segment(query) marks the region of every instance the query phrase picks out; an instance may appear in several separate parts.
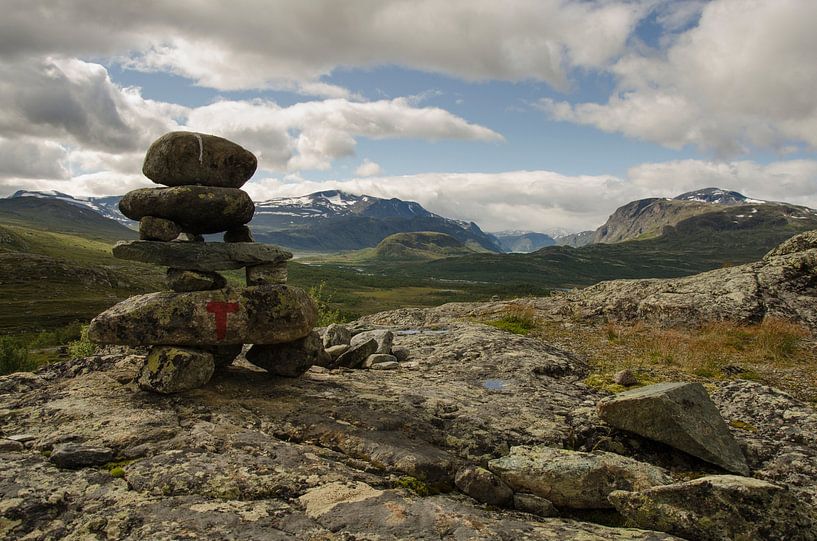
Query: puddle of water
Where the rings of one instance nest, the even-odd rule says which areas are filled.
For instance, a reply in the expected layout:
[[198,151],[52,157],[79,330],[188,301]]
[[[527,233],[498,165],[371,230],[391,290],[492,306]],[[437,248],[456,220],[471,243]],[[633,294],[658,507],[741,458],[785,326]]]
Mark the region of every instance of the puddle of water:
[[493,390],[504,390],[508,382],[504,380],[498,379],[487,379],[483,381],[483,385],[486,389]]

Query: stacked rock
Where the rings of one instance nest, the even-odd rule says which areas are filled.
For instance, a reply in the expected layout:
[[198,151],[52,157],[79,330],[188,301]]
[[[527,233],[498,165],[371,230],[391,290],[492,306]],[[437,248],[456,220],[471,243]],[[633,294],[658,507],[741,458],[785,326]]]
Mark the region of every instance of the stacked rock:
[[[140,240],[117,243],[112,250],[115,257],[167,266],[167,284],[170,290],[132,297],[103,312],[90,323],[89,338],[101,344],[152,346],[137,381],[142,388],[162,393],[178,392],[205,385],[217,367],[229,365],[241,352],[244,344],[254,344],[249,353],[261,367],[280,375],[297,376],[321,359],[324,351],[309,347],[312,342],[321,340],[312,331],[318,313],[310,297],[301,289],[286,286],[287,262],[293,255],[279,248],[254,242],[247,224],[254,214],[254,205],[248,194],[239,188],[256,172],[256,156],[237,144],[213,135],[188,132],[171,132],[156,140],[146,152],[143,174],[164,187],[133,190],[124,196],[119,205],[124,216],[139,221]],[[245,267],[247,287],[229,287],[220,271]],[[203,234],[223,233],[223,242],[204,242]]]

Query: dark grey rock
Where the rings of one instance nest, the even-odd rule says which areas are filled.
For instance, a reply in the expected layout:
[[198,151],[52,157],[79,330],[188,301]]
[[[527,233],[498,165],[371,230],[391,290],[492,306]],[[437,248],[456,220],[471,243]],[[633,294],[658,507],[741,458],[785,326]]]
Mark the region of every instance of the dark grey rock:
[[455,484],[460,491],[480,502],[484,503],[497,507],[508,507],[512,504],[513,498],[513,492],[510,487],[495,475],[486,469],[476,466],[467,466],[458,470],[455,477]]
[[314,331],[304,338],[289,343],[269,345],[253,345],[246,354],[247,360],[274,375],[286,377],[297,377],[303,374],[313,365],[326,366],[331,359],[325,351],[320,336]]
[[177,131],[165,134],[151,144],[146,154],[142,170],[144,175],[159,184],[170,186],[193,184],[210,186],[238,188],[251,178],[257,168],[257,161],[254,155],[242,147],[226,139],[212,135],[192,132]]
[[513,495],[513,505],[514,509],[546,518],[560,516],[558,509],[547,499],[532,494],[521,493]]
[[153,216],[144,216],[140,221],[139,229],[140,239],[147,240],[163,241],[168,242],[177,238],[182,232],[181,227],[173,221]]
[[0,453],[7,452],[19,452],[25,450],[25,445],[21,442],[10,439],[4,438],[0,438]]
[[411,358],[411,353],[409,349],[404,347],[393,347],[391,352],[396,358],[400,362],[406,361]]
[[337,358],[332,365],[334,367],[341,367],[356,368],[362,365],[368,356],[376,352],[378,346],[376,339],[372,338],[356,346],[352,346],[344,353]]
[[224,242],[230,243],[243,242],[254,242],[253,236],[249,227],[245,225],[241,225],[230,229],[225,232],[223,238]]
[[218,273],[211,271],[211,272],[168,268],[167,273],[167,279],[168,287],[175,292],[182,292],[203,291],[219,289],[226,287],[226,279]]
[[188,242],[196,242],[201,243],[205,242],[203,235],[190,233],[182,232],[172,241],[179,243]]
[[154,188],[138,189],[127,193],[120,201],[119,208],[124,215],[134,220],[140,220],[147,215],[174,221],[185,232],[198,234],[217,233],[245,224],[251,220],[255,210],[254,204],[247,193],[239,189],[198,186],[179,186],[168,188]]
[[635,385],[639,382],[631,370],[625,369],[614,374],[613,379],[614,383],[627,387]]
[[169,394],[181,392],[197,388],[206,384],[212,376],[215,368],[213,354],[203,350],[173,346],[153,346],[139,374],[137,381],[142,389],[163,394]]
[[286,284],[288,272],[286,262],[273,263],[258,265],[247,266],[246,271],[246,282],[248,286],[271,284]]
[[661,442],[730,471],[745,475],[750,472],[741,450],[705,389],[700,383],[662,383],[624,392],[600,401],[598,407],[601,418],[612,426]]
[[214,364],[216,369],[230,365],[241,353],[243,349],[243,344],[232,344],[234,345],[210,346],[212,347],[201,348],[213,354]]
[[391,349],[393,342],[394,335],[392,331],[388,330],[373,330],[371,331],[367,331],[354,335],[351,339],[350,343],[352,347],[365,342],[372,338],[376,339],[378,346],[375,353],[382,354],[391,354]]
[[292,257],[291,253],[274,246],[255,243],[204,243],[186,242],[170,243],[151,241],[128,241],[118,243],[112,248],[113,255],[118,258],[137,261],[170,267],[202,271],[216,271],[241,268],[250,265],[284,262]]
[[105,447],[95,447],[74,443],[65,443],[54,446],[48,460],[60,468],[74,469],[92,466],[98,466],[109,462],[114,459],[115,453],[112,449]]

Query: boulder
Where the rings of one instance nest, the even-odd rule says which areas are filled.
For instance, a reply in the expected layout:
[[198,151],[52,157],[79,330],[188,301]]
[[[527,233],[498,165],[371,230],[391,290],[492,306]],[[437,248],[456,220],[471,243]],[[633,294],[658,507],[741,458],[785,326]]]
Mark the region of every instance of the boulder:
[[627,387],[635,385],[639,382],[631,370],[625,369],[614,374],[613,379],[614,383]]
[[672,480],[661,468],[608,452],[587,453],[541,446],[513,446],[509,454],[501,458],[489,461],[488,467],[516,492],[530,493],[548,500],[558,507],[585,509],[599,509],[612,507],[607,497],[613,490],[642,490],[658,485],[670,484]]
[[241,225],[230,229],[225,232],[223,236],[223,240],[228,243],[243,242],[254,242],[253,236],[249,227],[245,225]]
[[216,271],[241,268],[250,265],[284,262],[292,257],[291,253],[274,246],[254,243],[218,243],[178,242],[170,243],[150,241],[123,241],[116,244],[112,250],[114,256],[121,259],[137,261],[170,267],[202,271]]
[[165,241],[166,242],[172,241],[178,237],[182,232],[181,227],[173,221],[153,216],[144,216],[140,221],[139,229],[140,239],[145,240]]
[[226,287],[226,279],[218,273],[214,272],[187,270],[172,268],[168,268],[166,276],[168,287],[175,292],[185,292],[200,291],[220,289]]
[[131,297],[107,310],[92,320],[89,329],[89,338],[98,343],[120,345],[180,345],[195,346],[242,344],[273,344],[291,342],[309,334],[317,318],[317,309],[308,294],[301,289],[282,285],[241,288],[227,288],[210,291],[179,293],[165,291]]
[[141,389],[164,394],[169,394],[181,392],[197,388],[206,384],[212,376],[215,368],[214,359],[212,354],[204,350],[171,346],[157,346],[152,348],[137,378],[137,382]]
[[547,518],[560,516],[560,514],[552,502],[544,498],[531,494],[520,493],[513,496],[513,506],[516,510]]
[[397,363],[397,359],[395,356],[388,354],[382,354],[376,353],[368,356],[362,365],[363,368],[372,368],[375,364],[392,363]]
[[750,472],[742,452],[716,407],[700,383],[662,383],[624,392],[600,401],[598,407],[601,418],[613,427],[632,432],[653,440],[661,442],[723,468],[728,471],[745,475]]
[[616,509],[637,527],[667,532],[684,538],[705,541],[740,540],[817,540],[817,519],[812,508],[791,492],[781,487],[765,481],[741,476],[724,475],[704,477],[683,483],[651,488],[640,492],[615,491],[608,496]]
[[363,343],[373,338],[377,341],[377,349],[374,353],[383,354],[391,354],[391,349],[393,342],[394,335],[392,331],[388,330],[373,330],[359,333],[351,338],[350,343],[352,347]]
[[314,331],[303,338],[289,343],[269,345],[253,345],[246,354],[247,360],[274,375],[286,377],[297,377],[303,374],[313,365],[325,366],[329,363],[330,357],[325,351],[320,336]]
[[171,186],[194,184],[209,186],[238,188],[251,178],[257,168],[257,160],[253,154],[237,144],[223,138],[208,134],[180,131],[165,134],[151,144],[146,154],[142,170],[144,175],[156,183]]
[[233,188],[221,188],[201,186],[178,186],[169,188],[152,188],[138,189],[127,193],[120,201],[119,208],[124,215],[134,220],[140,220],[147,215],[172,220],[186,232],[199,234],[218,233],[244,224],[250,221],[255,211],[254,203],[246,192]]
[[248,286],[271,284],[285,284],[287,281],[287,265],[285,261],[279,263],[275,263],[247,266],[246,271],[246,282]]
[[339,345],[349,345],[352,337],[351,332],[346,326],[333,323],[326,328],[323,334],[323,343],[326,348]]
[[101,447],[89,446],[77,443],[69,442],[55,445],[52,450],[49,456],[49,461],[59,467],[69,469],[75,469],[106,464],[114,459],[115,453],[112,449],[105,447]]
[[481,467],[473,466],[466,466],[457,471],[455,478],[455,484],[458,489],[467,495],[482,503],[485,503],[497,507],[509,507],[513,500],[513,491],[504,482],[491,472]]
[[393,354],[400,363],[406,361],[411,357],[411,353],[409,349],[404,347],[392,347],[392,356]]
[[356,368],[362,365],[367,358],[372,354],[376,352],[378,345],[376,340],[373,338],[355,346],[350,346],[350,348],[336,359],[332,365],[334,367],[341,367]]

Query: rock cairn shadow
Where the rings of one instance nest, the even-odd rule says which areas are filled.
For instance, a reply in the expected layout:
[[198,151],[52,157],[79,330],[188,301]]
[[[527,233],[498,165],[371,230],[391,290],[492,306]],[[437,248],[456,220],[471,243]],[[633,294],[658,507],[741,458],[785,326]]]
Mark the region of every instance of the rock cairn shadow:
[[[293,255],[280,248],[255,242],[248,225],[255,211],[250,195],[240,189],[253,175],[258,164],[255,155],[237,144],[217,136],[190,132],[171,132],[157,139],[147,151],[142,172],[161,187],[131,190],[120,202],[120,209],[126,217],[139,221],[140,240],[117,243],[112,254],[121,259],[150,263],[167,267],[167,291],[134,296],[99,314],[90,324],[89,336],[95,343],[117,345],[151,347],[137,379],[140,388],[165,394],[189,390],[205,385],[216,369],[232,363],[248,343],[256,355],[271,357],[276,350],[300,350],[311,334],[318,312],[309,295],[301,289],[287,286],[287,262]],[[245,268],[246,287],[229,286],[220,271]],[[305,362],[278,375],[299,376],[312,364]],[[204,242],[203,234],[223,233],[223,242]]]

